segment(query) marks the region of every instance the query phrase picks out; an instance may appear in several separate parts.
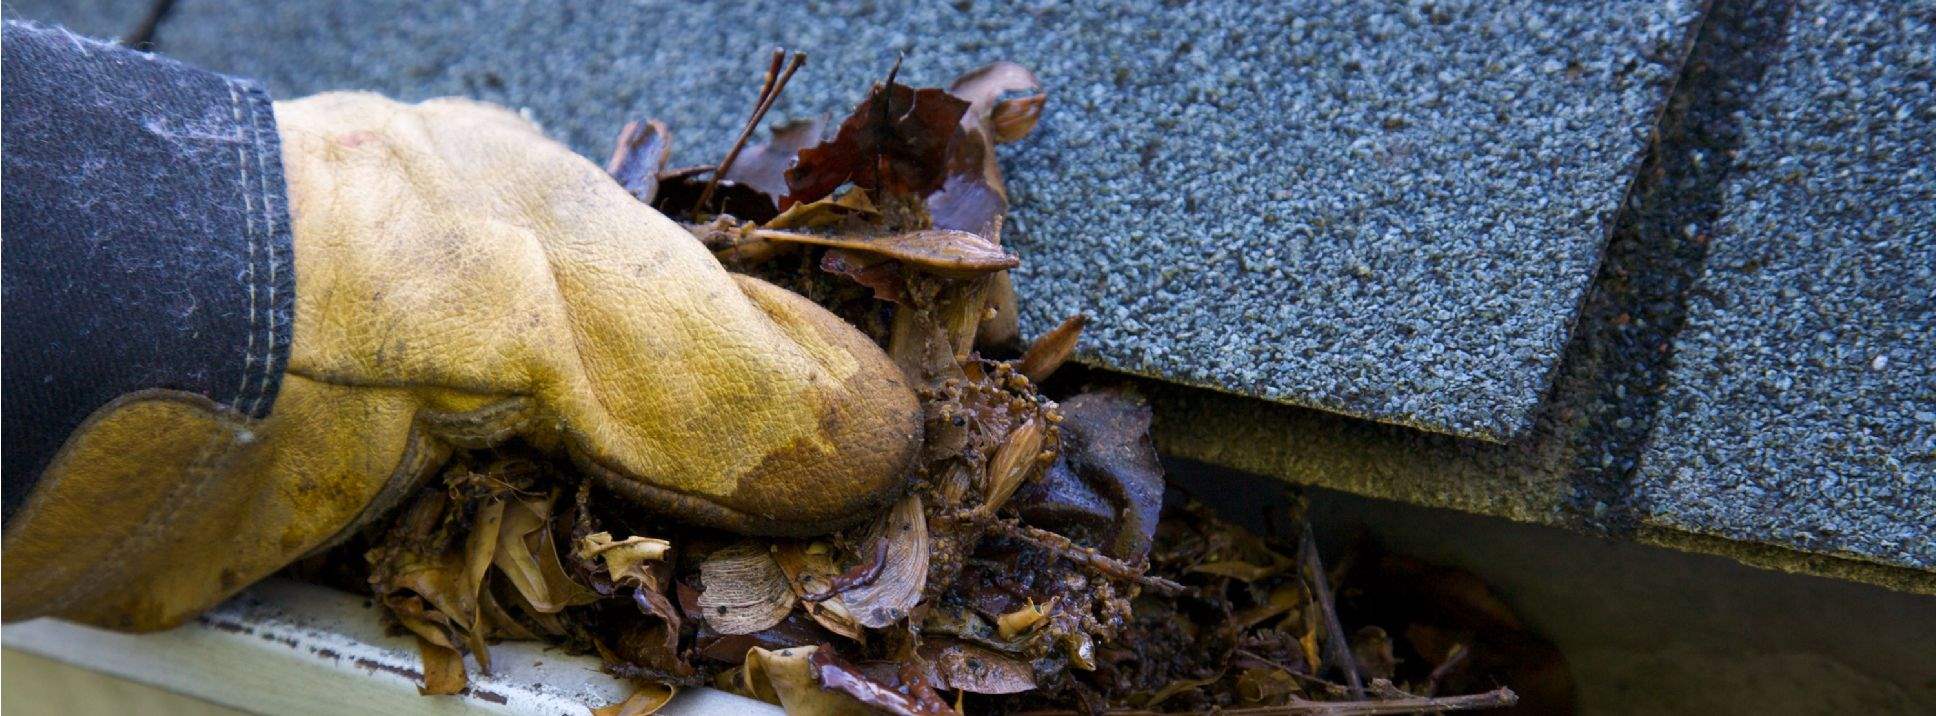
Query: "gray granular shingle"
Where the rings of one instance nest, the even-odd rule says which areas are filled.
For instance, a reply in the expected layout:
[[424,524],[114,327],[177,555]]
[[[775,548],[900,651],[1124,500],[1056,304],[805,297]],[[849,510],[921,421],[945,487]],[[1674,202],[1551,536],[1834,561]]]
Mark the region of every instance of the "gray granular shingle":
[[1924,569],[1936,568],[1936,299],[1936,3],[1805,3],[1794,13],[1785,42],[1743,124],[1743,144],[1705,272],[1692,296],[1688,324],[1676,341],[1672,381],[1638,475],[1650,523],[1679,529]]
[[24,20],[57,23],[74,32],[97,38],[115,39],[124,37],[137,27],[148,11],[152,0],[25,0],[21,2],[8,2],[0,8],[0,15],[10,20]]
[[458,93],[522,107],[585,155],[602,158],[622,121],[651,114],[674,126],[679,161],[707,161],[722,152],[751,101],[765,48],[779,43],[814,55],[776,112],[780,118],[844,111],[900,50],[911,52],[904,77],[928,84],[995,58],[1032,65],[1054,93],[1039,134],[1007,155],[1016,204],[1010,241],[1025,262],[1016,279],[1025,298],[1024,333],[1035,335],[1073,311],[1094,316],[1083,357],[1116,369],[1461,435],[1499,439],[1523,429],[1547,384],[1700,2],[1665,0],[1567,4],[1539,2],[1331,3],[820,3],[390,2],[279,3],[183,1],[160,35],[160,50],[217,69],[262,78],[283,97],[337,88],[371,89],[410,99]]

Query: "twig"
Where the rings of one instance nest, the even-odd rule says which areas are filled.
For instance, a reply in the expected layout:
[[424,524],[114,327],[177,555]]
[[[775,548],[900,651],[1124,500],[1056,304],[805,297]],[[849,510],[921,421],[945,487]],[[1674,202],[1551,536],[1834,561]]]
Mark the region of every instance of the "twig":
[[1292,676],[1324,687],[1339,694],[1346,692],[1347,686],[1320,677],[1299,672],[1280,662],[1255,653],[1246,649],[1239,648],[1234,650],[1236,654],[1262,662]]
[[782,72],[782,63],[786,56],[784,50],[775,48],[754,110],[727,154],[717,167],[695,203],[695,211],[704,211],[718,184],[731,169],[754,131],[776,101],[790,79],[805,62],[806,56],[804,52],[795,51]]
[[[1228,716],[1292,716],[1307,715],[1340,716],[1369,716],[1469,710],[1511,707],[1519,701],[1517,695],[1508,688],[1502,687],[1493,691],[1476,694],[1445,697],[1422,697],[1399,699],[1343,701],[1330,702],[1299,700],[1280,706],[1266,706],[1220,709],[1216,713]],[[1101,712],[1115,716],[1161,716],[1162,712],[1134,709],[1111,709]],[[1022,712],[1028,716],[1057,716],[1077,713],[1071,710]]]
[[[880,127],[892,127],[893,116],[891,105],[898,72],[905,58],[905,52],[898,54],[881,88],[880,99],[877,104],[880,114]],[[885,170],[887,159],[877,151],[874,158],[878,168],[874,173],[874,183],[868,190],[879,196],[881,190],[881,180],[888,174]]]
[[1449,650],[1443,661],[1430,672],[1425,695],[1430,696],[1435,694],[1439,685],[1447,675],[1462,665],[1469,658],[1470,650],[1463,644],[1455,643]]
[[1326,644],[1333,660],[1344,670],[1347,684],[1355,698],[1364,698],[1364,685],[1357,668],[1356,660],[1350,651],[1337,615],[1330,587],[1319,556],[1309,522],[1305,521],[1303,525],[1298,552],[1302,570],[1310,581],[1314,597],[1320,608],[1327,634]]
[[1180,593],[1188,589],[1183,585],[1165,578],[1148,575],[1141,570],[1121,561],[1102,554],[1091,548],[1076,545],[1066,537],[1053,532],[1021,524],[1013,519],[995,520],[994,525],[1004,536],[1031,544],[1054,553],[1065,559],[1095,569],[1106,577],[1134,581],[1162,594],[1171,595]]

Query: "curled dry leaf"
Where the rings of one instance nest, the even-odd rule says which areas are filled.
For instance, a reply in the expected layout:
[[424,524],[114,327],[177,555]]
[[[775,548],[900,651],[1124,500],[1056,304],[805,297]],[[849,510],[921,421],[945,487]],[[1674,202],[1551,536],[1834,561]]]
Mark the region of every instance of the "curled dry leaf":
[[794,166],[785,173],[789,192],[781,203],[782,208],[825,197],[847,182],[872,189],[924,196],[941,187],[947,151],[961,117],[969,104],[938,88],[915,89],[896,83],[892,71],[886,81],[878,84],[839,127],[833,138],[800,152]]
[[702,588],[697,602],[709,627],[723,634],[749,634],[767,629],[779,623],[791,611],[796,599],[788,580],[766,545],[748,541],[713,552],[700,565]]
[[990,648],[968,643],[949,641],[924,643],[920,651],[923,658],[934,666],[936,687],[980,694],[1000,694],[1019,693],[1036,688],[1037,682],[1032,667],[1025,661]]
[[1247,629],[1279,616],[1293,613],[1310,600],[1309,596],[1299,582],[1293,582],[1277,586],[1269,595],[1266,602],[1236,613],[1231,616],[1230,623],[1234,628],[1240,630]]
[[623,540],[614,540],[610,532],[596,532],[580,540],[575,555],[581,559],[590,560],[595,558],[603,562],[613,582],[646,587],[651,579],[646,563],[664,560],[671,546],[666,540],[636,536],[629,537]]
[[1082,313],[1069,316],[1055,328],[1035,340],[1017,363],[1017,370],[1033,382],[1040,383],[1045,380],[1063,364],[1073,352],[1079,340],[1080,335],[1088,320]]
[[970,103],[969,113],[997,124],[1006,123],[1020,133],[997,134],[998,141],[1006,142],[1021,138],[1033,127],[1046,100],[1046,96],[1037,77],[1025,67],[1013,62],[997,61],[962,74],[949,87],[949,93]]
[[783,707],[790,716],[863,716],[874,713],[867,706],[843,692],[822,688],[809,658],[820,649],[815,646],[800,646],[776,650],[756,647],[748,650],[735,690],[747,696]]
[[872,254],[898,261],[913,268],[947,278],[971,278],[1020,265],[1018,258],[978,235],[960,231],[933,229],[870,237],[824,235],[765,229],[756,229],[748,233],[752,237],[776,242],[819,245],[855,252]]
[[1038,605],[1031,598],[1026,605],[1013,611],[1002,614],[997,618],[997,634],[1001,639],[1012,641],[1017,637],[1032,630],[1045,621],[1055,605],[1054,600],[1044,605]]
[[823,256],[820,263],[821,270],[831,274],[843,276],[871,289],[876,299],[890,303],[903,303],[905,296],[905,279],[899,263],[877,255],[830,248]]
[[1120,515],[1120,525],[1113,539],[1103,547],[1105,555],[1137,562],[1148,552],[1161,512],[1164,488],[1163,467],[1150,436],[1152,413],[1147,401],[1130,390],[1106,389],[1083,393],[1061,403],[1063,451],[1070,468],[1116,506]]
[[843,693],[878,711],[899,716],[960,716],[934,690],[923,671],[912,663],[904,662],[898,665],[875,663],[868,666],[885,667],[865,670],[843,660],[830,649],[819,649],[806,657],[814,678],[824,689]]
[[[787,578],[796,597],[800,597],[803,608],[814,621],[833,633],[858,642],[866,642],[864,632],[836,591],[841,572],[833,561],[832,549],[824,543],[803,544],[795,542],[779,545],[773,557]],[[825,598],[806,598],[810,595],[815,597],[832,594]]]
[[775,210],[780,209],[780,201],[787,193],[786,173],[792,166],[799,152],[820,142],[824,133],[825,118],[817,118],[809,120],[796,120],[772,129],[771,138],[767,143],[746,148],[723,178],[729,181],[733,181],[762,193],[773,201]]
[[1036,94],[1031,96],[1005,100],[998,103],[991,114],[990,123],[997,143],[1005,143],[1016,141],[1031,133],[1037,123],[1046,104],[1047,94]]
[[864,189],[857,188],[835,197],[827,197],[812,202],[795,204],[763,224],[762,229],[817,230],[842,229],[852,232],[866,232],[881,220],[881,211],[874,204],[869,193]]
[[1240,673],[1236,683],[1236,690],[1239,697],[1244,703],[1251,705],[1279,705],[1302,693],[1302,685],[1291,673],[1280,668],[1249,668]]
[[437,644],[418,635],[417,642],[424,671],[424,685],[418,690],[422,695],[450,695],[462,692],[469,683],[461,654],[456,649]]
[[671,685],[653,682],[637,682],[635,690],[625,699],[620,702],[592,709],[592,716],[649,716],[663,709],[677,693],[677,688]]
[[880,572],[873,580],[850,589],[839,595],[857,623],[870,628],[882,628],[906,618],[918,600],[928,577],[930,552],[928,527],[919,494],[910,494],[899,501],[869,529],[862,551],[866,555],[877,552],[881,543],[886,544]]
[[642,202],[650,204],[657,198],[660,179],[670,152],[671,138],[669,129],[657,119],[644,122],[634,121],[626,124],[619,135],[612,155],[605,168],[617,183]]
[[[927,199],[928,208],[936,227],[971,231],[999,244],[1008,201],[1001,171],[995,157],[994,144],[1020,138],[1031,129],[1041,110],[1042,103],[1002,99],[1017,92],[1044,99],[1040,83],[1028,69],[1011,62],[995,62],[962,75],[950,86],[949,93],[969,103],[946,155],[946,176],[940,191]],[[1007,139],[996,122],[1006,122]]]
[[498,536],[498,546],[492,562],[508,579],[529,606],[540,613],[555,614],[572,605],[591,603],[599,598],[595,592],[571,579],[562,565],[549,522],[552,497],[533,497],[514,501],[507,506]]

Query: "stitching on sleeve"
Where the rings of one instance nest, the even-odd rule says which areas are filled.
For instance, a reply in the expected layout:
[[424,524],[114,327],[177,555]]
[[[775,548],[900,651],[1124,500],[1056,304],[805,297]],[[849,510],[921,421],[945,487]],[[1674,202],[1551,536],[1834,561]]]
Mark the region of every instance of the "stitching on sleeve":
[[267,271],[266,288],[267,292],[264,348],[259,368],[261,373],[255,396],[244,413],[251,416],[256,415],[275,377],[271,374],[275,367],[275,349],[277,340],[278,304],[277,299],[279,264],[277,253],[276,221],[268,169],[264,164],[264,146],[259,103],[251,95],[249,104],[251,115],[250,127],[258,188],[259,208],[267,239],[264,243]]
[[[231,404],[241,409],[241,403],[248,393],[255,357],[255,341],[258,323],[257,286],[258,277],[255,268],[257,260],[257,236],[253,203],[249,179],[249,165],[245,143],[236,146],[239,173],[238,186],[244,205],[247,252],[246,271],[244,277],[248,298],[248,327],[243,359],[243,374]],[[241,94],[235,81],[231,79],[226,82],[231,101],[232,119],[245,131],[253,131],[244,119]]]

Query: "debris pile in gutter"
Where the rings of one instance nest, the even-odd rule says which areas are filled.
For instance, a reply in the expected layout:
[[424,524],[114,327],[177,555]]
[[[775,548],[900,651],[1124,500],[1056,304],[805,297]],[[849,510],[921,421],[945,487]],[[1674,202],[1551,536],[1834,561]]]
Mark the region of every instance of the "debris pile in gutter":
[[429,695],[462,691],[470,665],[489,671],[491,642],[536,638],[601,658],[609,670],[640,685],[630,700],[595,709],[600,715],[653,713],[681,686],[711,685],[784,706],[791,714],[888,713],[1404,713],[1512,706],[1520,699],[1500,677],[1554,680],[1533,696],[1568,695],[1563,666],[1488,593],[1442,573],[1422,582],[1466,589],[1442,601],[1457,615],[1405,613],[1406,623],[1374,624],[1409,607],[1373,606],[1353,633],[1339,620],[1339,595],[1393,574],[1390,558],[1371,558],[1327,572],[1301,514],[1286,513],[1277,535],[1263,536],[1225,521],[1168,486],[1149,436],[1150,408],[1123,386],[1042,387],[1072,352],[1084,323],[1077,315],[1017,353],[1016,298],[1005,272],[1020,262],[1000,244],[1007,200],[995,147],[1028,135],[1046,105],[1046,93],[1026,67],[998,62],[963,75],[947,89],[905,87],[891,73],[834,129],[814,120],[780,125],[764,145],[747,142],[805,57],[776,52],[746,130],[718,165],[667,169],[671,132],[656,121],[627,125],[607,169],[632,194],[688,227],[727,267],[788,287],[839,314],[879,342],[919,391],[926,437],[909,493],[868,523],[813,539],[752,538],[688,525],[641,509],[579,473],[567,459],[518,445],[460,454],[392,516],[302,569],[311,576],[366,589],[396,627],[417,637]]

